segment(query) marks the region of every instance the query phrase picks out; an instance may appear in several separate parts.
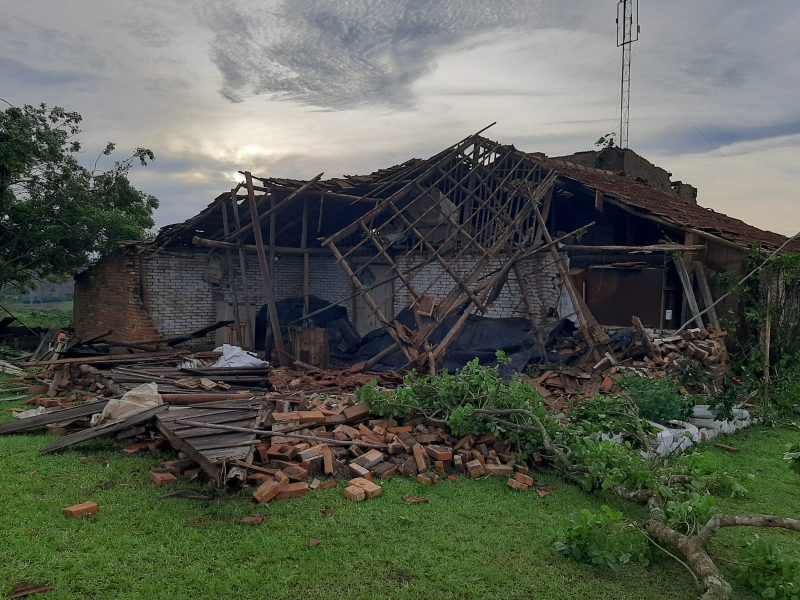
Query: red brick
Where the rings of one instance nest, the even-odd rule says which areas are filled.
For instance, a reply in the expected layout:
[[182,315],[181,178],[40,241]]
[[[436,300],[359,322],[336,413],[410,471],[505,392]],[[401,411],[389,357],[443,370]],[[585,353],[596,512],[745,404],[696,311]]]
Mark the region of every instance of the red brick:
[[292,481],[303,481],[307,479],[309,475],[309,471],[301,465],[293,464],[293,465],[285,467],[282,470],[285,475]]
[[365,418],[369,415],[371,408],[369,402],[363,402],[358,404],[345,408],[343,412],[348,421],[352,421]]
[[348,485],[344,491],[344,495],[347,499],[358,502],[365,500],[366,496],[366,493],[364,489],[358,486],[354,485]]
[[427,470],[427,465],[426,454],[423,448],[419,443],[415,443],[412,448],[418,472],[423,472]]
[[352,473],[358,477],[361,477],[367,479],[371,479],[372,475],[369,470],[362,466],[356,463],[351,463],[349,466]]
[[275,499],[279,500],[303,497],[307,495],[309,487],[307,483],[303,482],[297,482],[293,483],[289,483],[279,491]]
[[423,485],[432,485],[438,481],[438,477],[435,473],[429,472],[424,472],[426,473],[421,473],[416,476],[416,481]]
[[514,475],[514,479],[523,484],[529,487],[533,486],[534,482],[533,478],[525,474],[521,473],[517,473]]
[[311,411],[298,411],[300,423],[305,424],[309,424],[316,423],[321,424],[325,423],[325,415],[321,411],[317,410],[313,410]]
[[487,474],[491,475],[507,477],[511,477],[515,474],[512,465],[485,464],[484,468]]
[[323,481],[319,484],[319,489],[331,489],[337,487],[338,483],[335,479],[331,479]]
[[526,491],[530,487],[513,478],[509,478],[507,481],[507,485],[512,489],[519,491]]
[[349,484],[362,488],[365,492],[367,498],[374,498],[380,496],[382,492],[382,487],[367,479],[359,477],[350,480]]
[[274,412],[270,415],[274,422],[279,423],[296,422],[300,422],[300,416],[299,412]]
[[354,462],[368,469],[378,464],[383,461],[384,457],[383,453],[376,449],[372,449],[358,457]]
[[485,467],[479,460],[475,459],[475,460],[470,461],[465,465],[470,478],[475,478],[480,477],[486,474]]
[[333,453],[327,445],[323,453],[323,470],[326,475],[332,475],[335,471],[334,461],[334,457]]
[[72,518],[81,518],[97,514],[99,511],[98,505],[94,502],[85,502],[63,509],[62,511],[65,516]]
[[264,503],[269,502],[277,497],[281,490],[285,488],[288,484],[288,478],[277,481],[273,479],[273,480],[265,482],[254,491],[253,498],[258,503]]
[[150,471],[150,477],[153,482],[158,486],[170,485],[177,481],[176,477],[170,473],[166,472],[154,471]]
[[442,461],[446,462],[452,460],[453,456],[452,449],[444,446],[434,445],[430,445],[425,448],[426,453],[432,458],[436,461]]

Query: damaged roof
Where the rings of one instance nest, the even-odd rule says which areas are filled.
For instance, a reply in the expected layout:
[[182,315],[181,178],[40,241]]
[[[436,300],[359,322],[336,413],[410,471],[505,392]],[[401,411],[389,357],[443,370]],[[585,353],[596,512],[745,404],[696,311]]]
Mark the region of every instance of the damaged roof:
[[[558,159],[548,158],[533,153],[530,158],[545,167],[553,170],[561,175],[596,190],[631,207],[658,217],[682,229],[690,228],[716,236],[743,247],[760,246],[770,249],[776,249],[786,241],[787,237],[777,233],[760,229],[735,218],[702,206],[686,201],[632,178],[619,175],[610,171],[592,168]],[[786,246],[787,251],[800,252],[800,240],[795,240]]]
[[[584,166],[539,154],[526,154],[511,146],[504,146],[478,135],[467,137],[461,143],[471,140],[494,146],[498,152],[512,152],[528,162],[556,172],[563,179],[568,179],[595,190],[625,206],[634,213],[644,213],[682,230],[693,230],[716,237],[745,249],[756,246],[774,250],[786,242],[787,238],[780,234],[760,229],[740,220],[684,200],[638,180],[608,171]],[[319,192],[371,199],[384,197],[433,166],[455,146],[451,146],[429,159],[414,159],[364,175],[348,175],[314,182],[308,189],[308,193]],[[215,199],[206,209],[182,223],[165,226],[158,234],[154,244],[191,243],[191,235],[221,230],[222,225],[218,213],[219,204],[231,194],[226,192]],[[328,235],[337,228],[346,225],[345,213],[364,212],[370,208],[369,203],[353,203],[342,197],[337,200],[346,210],[326,214],[325,224]],[[285,178],[265,178],[253,176],[256,182],[267,188],[280,188],[291,191],[305,185],[308,181]],[[800,252],[800,240],[795,240],[784,248],[791,252]]]

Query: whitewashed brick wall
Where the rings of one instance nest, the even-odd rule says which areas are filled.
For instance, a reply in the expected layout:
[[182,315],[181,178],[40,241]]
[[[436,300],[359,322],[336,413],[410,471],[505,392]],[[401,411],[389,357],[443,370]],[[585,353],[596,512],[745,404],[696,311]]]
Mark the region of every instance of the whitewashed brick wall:
[[[217,303],[233,301],[225,272],[221,284],[209,283],[205,278],[210,252],[196,250],[178,254],[157,254],[144,260],[143,285],[145,306],[161,335],[184,333],[215,322]],[[558,272],[549,255],[538,255],[519,263],[531,289],[529,300],[540,322],[547,322],[558,309],[560,288]],[[332,303],[353,295],[355,287],[333,257],[313,256],[310,260],[310,293]],[[300,255],[279,255],[273,266],[275,299],[301,296],[303,292],[303,261]],[[431,263],[409,276],[419,294],[438,277],[427,294],[441,300],[447,296],[456,283],[437,263]],[[516,277],[513,270],[500,296],[489,309],[487,317],[527,316]],[[257,255],[247,254],[247,279],[251,303],[264,304],[264,293]],[[395,282],[394,307],[395,314],[410,304],[411,296],[402,284]],[[450,266],[463,277],[469,270],[475,258],[463,257]],[[233,256],[240,302],[244,300],[242,279],[239,273],[237,256]],[[500,267],[499,259],[494,259],[483,271],[484,276]],[[343,302],[352,322],[355,308],[354,299]],[[407,257],[399,267],[404,270],[414,265],[416,261]]]
[[[550,320],[551,314],[556,311],[559,303],[560,281],[556,267],[549,255],[537,255],[519,263],[522,272],[528,282],[529,294],[528,300],[540,322]],[[441,267],[438,262],[433,262],[409,275],[410,282],[418,294],[424,293],[440,300],[444,299],[456,285],[456,281]],[[525,306],[515,272],[512,269],[507,282],[498,298],[489,308],[486,316],[492,317],[527,316]],[[449,263],[450,269],[460,277],[464,277],[471,269],[475,261],[475,257],[462,257],[457,260]],[[404,285],[397,285],[397,292],[395,298],[395,312],[410,304],[412,297]],[[491,259],[480,275],[490,277],[501,265],[500,259]],[[406,270],[418,263],[420,258],[411,257],[404,260],[401,269]]]

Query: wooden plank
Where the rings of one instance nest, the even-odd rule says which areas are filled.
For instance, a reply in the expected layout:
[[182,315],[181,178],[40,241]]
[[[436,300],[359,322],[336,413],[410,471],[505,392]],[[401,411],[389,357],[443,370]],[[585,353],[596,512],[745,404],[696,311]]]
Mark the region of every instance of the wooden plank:
[[98,413],[102,412],[109,400],[103,400],[101,401],[87,403],[76,407],[58,410],[46,414],[20,419],[10,423],[0,425],[0,435],[30,430],[44,427],[49,424],[70,421]]
[[162,404],[130,416],[119,422],[92,428],[64,436],[55,442],[41,450],[39,454],[48,454],[82,442],[112,434],[121,431],[149,420],[159,413],[168,409],[168,406]]
[[172,360],[186,354],[186,352],[178,350],[150,352],[144,352],[128,354],[70,358],[56,359],[48,361],[39,361],[19,363],[24,366],[29,367],[57,365],[64,365],[108,363],[128,363],[154,359]]
[[213,433],[189,437],[182,437],[186,442],[199,451],[206,449],[217,449],[220,445],[232,448],[248,446],[250,441],[255,438],[252,434],[234,433],[217,431]]
[[167,425],[172,421],[185,418],[191,414],[192,418],[210,415],[217,415],[221,412],[226,413],[230,413],[237,412],[237,409],[224,410],[216,409],[209,409],[207,410],[187,408],[180,408],[170,407],[170,410],[166,413],[159,416],[159,420]]
[[691,280],[685,262],[679,257],[674,255],[673,262],[677,271],[684,291],[684,295],[691,311],[692,317],[699,328],[704,329],[705,326],[700,315],[700,311],[693,289]]
[[704,264],[698,260],[693,263],[693,268],[694,272],[712,328],[716,331],[720,331],[721,327],[715,307],[713,298],[707,278]]
[[569,244],[562,247],[563,250],[576,253],[611,253],[615,254],[630,253],[643,253],[702,252],[706,250],[706,246],[701,244],[695,245],[671,244],[660,244],[636,246],[618,245],[587,245]]
[[155,421],[157,428],[168,441],[174,449],[181,451],[198,463],[201,467],[217,485],[221,485],[220,476],[221,472],[219,466],[174,433],[159,420],[158,416]]
[[[271,265],[268,264],[260,226],[252,228],[258,250],[259,263],[261,271],[266,301],[270,319],[270,323],[280,363],[283,366],[289,366],[294,361],[286,352],[277,311],[272,291]],[[252,177],[249,171],[245,175],[252,223],[255,223],[258,212],[252,185]]]

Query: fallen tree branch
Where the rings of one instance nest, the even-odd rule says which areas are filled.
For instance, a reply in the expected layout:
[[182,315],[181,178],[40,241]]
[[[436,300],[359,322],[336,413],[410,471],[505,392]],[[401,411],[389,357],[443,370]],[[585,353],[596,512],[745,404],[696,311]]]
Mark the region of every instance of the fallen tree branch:
[[698,542],[703,546],[707,545],[711,538],[723,527],[736,527],[745,526],[750,527],[781,528],[790,530],[800,532],[800,520],[767,515],[717,515],[712,517],[697,535]]

